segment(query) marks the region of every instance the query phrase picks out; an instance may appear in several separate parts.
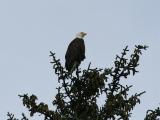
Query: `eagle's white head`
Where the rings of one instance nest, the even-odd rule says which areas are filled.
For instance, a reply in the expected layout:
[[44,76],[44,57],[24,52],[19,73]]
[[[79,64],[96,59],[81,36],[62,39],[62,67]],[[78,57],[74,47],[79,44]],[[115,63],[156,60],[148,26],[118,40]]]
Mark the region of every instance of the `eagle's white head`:
[[85,35],[86,37],[87,33],[83,32],[80,32],[76,34],[76,38],[78,38],[83,39]]

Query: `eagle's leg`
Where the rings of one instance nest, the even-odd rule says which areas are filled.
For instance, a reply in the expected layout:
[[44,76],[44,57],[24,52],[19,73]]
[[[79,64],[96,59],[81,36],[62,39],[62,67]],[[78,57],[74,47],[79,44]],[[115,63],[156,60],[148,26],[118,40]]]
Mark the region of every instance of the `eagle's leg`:
[[76,62],[74,62],[73,66],[70,72],[71,75],[75,70],[75,72],[76,74],[79,79],[79,69],[78,68],[79,64],[76,60]]
[[79,70],[77,65],[76,67],[76,73],[78,79],[79,77]]
[[78,65],[79,67],[79,62],[76,61],[73,66],[73,72],[75,70],[77,76],[79,79],[79,72]]
[[72,69],[71,68],[71,73],[74,73],[72,72],[76,69],[77,65],[77,62],[74,62]]

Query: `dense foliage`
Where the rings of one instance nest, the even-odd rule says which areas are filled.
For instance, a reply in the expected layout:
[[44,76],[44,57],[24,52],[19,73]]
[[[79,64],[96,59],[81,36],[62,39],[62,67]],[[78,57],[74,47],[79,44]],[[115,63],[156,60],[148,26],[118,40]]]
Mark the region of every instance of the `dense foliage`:
[[[56,60],[55,53],[50,52],[52,58],[53,58],[52,62],[54,71],[58,78],[59,87],[57,87],[57,93],[53,101],[53,105],[57,109],[53,110],[50,110],[47,104],[43,103],[37,103],[37,99],[38,99],[36,95],[27,95],[29,94],[19,95],[22,100],[23,104],[29,111],[32,118],[36,112],[44,116],[44,120],[109,120],[107,119],[114,120],[128,120],[131,116],[133,110],[137,103],[140,104],[140,96],[146,92],[144,91],[131,95],[127,94],[132,86],[122,85],[121,83],[121,79],[126,79],[130,75],[134,75],[138,72],[137,69],[139,62],[140,55],[142,54],[142,50],[146,50],[147,46],[139,45],[135,47],[133,54],[131,54],[129,59],[127,58],[128,46],[122,51],[121,56],[117,55],[114,63],[114,67],[110,68],[101,69],[97,68],[91,68],[91,64],[89,64],[88,68],[84,70],[79,69],[72,73],[68,73],[61,64],[59,59]],[[146,115],[145,120],[154,120],[160,115],[160,111],[158,107],[156,110],[148,110]],[[97,100],[102,94],[105,95],[105,100],[102,106],[97,104]],[[14,114],[8,113],[8,120],[19,120],[14,118]],[[22,113],[22,120],[28,120],[28,118]]]

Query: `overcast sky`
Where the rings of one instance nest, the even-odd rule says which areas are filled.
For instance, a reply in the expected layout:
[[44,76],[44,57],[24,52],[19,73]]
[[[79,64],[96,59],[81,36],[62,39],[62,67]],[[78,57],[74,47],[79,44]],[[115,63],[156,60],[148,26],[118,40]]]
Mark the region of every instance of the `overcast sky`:
[[85,37],[86,51],[86,59],[81,65],[82,68],[86,68],[91,61],[92,63],[92,67],[112,67],[116,54],[120,54],[122,49],[128,44],[131,51],[134,49],[134,45],[139,44],[145,44],[151,47],[142,55],[138,69],[140,72],[133,77],[129,77],[129,79],[121,81],[126,84],[134,85],[130,92],[133,94],[137,92],[147,91],[141,98],[141,104],[137,104],[133,112],[131,120],[141,120],[145,117],[146,110],[156,108],[156,106],[160,106],[160,89],[159,85],[160,83],[159,79],[160,57],[159,50],[160,52],[160,1],[158,0],[98,0],[65,0],[67,1],[58,0],[0,0],[0,81],[0,119],[5,120],[6,118],[6,114],[8,111],[14,113],[16,117],[20,117],[21,112],[27,113],[26,110],[18,96],[18,94],[28,93],[37,95],[40,101],[48,103],[50,106],[56,92],[57,82],[57,78],[50,63],[51,59],[49,56],[49,51],[56,52],[56,56],[61,59],[62,64],[64,65],[64,56],[68,45],[71,40],[74,39],[76,33],[80,31],[86,32],[89,34]]

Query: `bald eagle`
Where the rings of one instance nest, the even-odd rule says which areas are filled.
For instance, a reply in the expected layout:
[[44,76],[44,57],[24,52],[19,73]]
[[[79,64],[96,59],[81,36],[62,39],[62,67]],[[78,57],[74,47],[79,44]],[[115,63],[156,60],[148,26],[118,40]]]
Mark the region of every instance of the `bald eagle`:
[[88,35],[84,32],[81,32],[77,34],[75,39],[73,39],[69,45],[65,55],[65,65],[66,69],[70,72],[73,72],[75,69],[76,68],[78,69],[79,64],[80,66],[81,60],[82,62],[85,58],[85,46],[84,41],[83,39],[85,35]]

